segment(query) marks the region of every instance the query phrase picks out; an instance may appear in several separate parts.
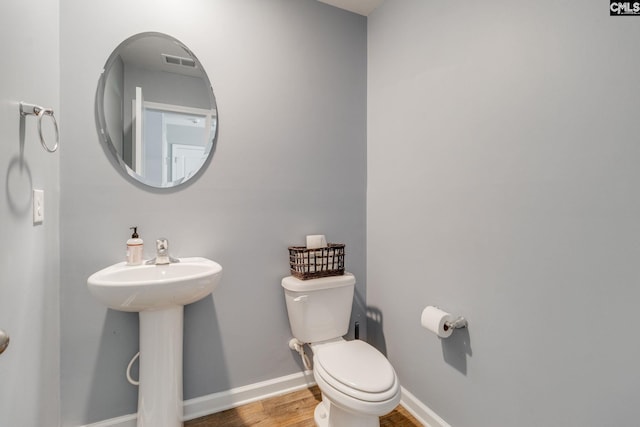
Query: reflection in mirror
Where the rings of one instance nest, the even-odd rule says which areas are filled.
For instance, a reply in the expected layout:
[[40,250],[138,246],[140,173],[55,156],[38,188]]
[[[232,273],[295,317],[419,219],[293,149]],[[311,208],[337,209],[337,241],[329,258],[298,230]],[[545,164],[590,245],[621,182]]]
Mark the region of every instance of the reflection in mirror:
[[174,187],[194,177],[201,168],[206,165],[214,150],[217,133],[217,108],[210,82],[199,61],[186,46],[170,36],[158,33],[143,33],[131,37],[120,44],[108,59],[101,77],[96,100],[96,109],[99,132],[117,162],[128,175],[140,182],[156,188]]

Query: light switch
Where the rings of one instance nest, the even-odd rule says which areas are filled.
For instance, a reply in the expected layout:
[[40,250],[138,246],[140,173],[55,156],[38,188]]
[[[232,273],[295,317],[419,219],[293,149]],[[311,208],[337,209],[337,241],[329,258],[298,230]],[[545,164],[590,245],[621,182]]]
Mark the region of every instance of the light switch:
[[44,190],[33,189],[33,224],[39,224],[43,223],[44,217]]

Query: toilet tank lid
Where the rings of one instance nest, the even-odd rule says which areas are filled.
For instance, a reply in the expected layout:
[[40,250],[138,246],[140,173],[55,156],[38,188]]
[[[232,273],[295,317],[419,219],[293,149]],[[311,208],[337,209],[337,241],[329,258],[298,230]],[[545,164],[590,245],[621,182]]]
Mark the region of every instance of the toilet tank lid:
[[346,272],[343,275],[326,277],[314,279],[304,280],[299,279],[293,276],[288,276],[282,279],[282,285],[285,289],[296,292],[305,292],[317,290],[334,288],[338,287],[351,286],[355,284],[355,278],[353,274]]

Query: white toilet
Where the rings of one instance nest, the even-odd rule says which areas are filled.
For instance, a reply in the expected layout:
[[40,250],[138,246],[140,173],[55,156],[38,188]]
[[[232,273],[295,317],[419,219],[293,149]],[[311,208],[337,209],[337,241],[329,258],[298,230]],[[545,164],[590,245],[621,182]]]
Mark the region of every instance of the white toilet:
[[308,343],[313,351],[313,374],[322,394],[322,400],[315,409],[315,422],[318,427],[379,427],[379,417],[392,411],[400,402],[400,386],[395,371],[384,355],[362,340],[346,341],[341,337],[348,332],[355,282],[355,277],[348,272],[343,275],[307,280],[301,280],[289,275],[282,280],[292,334],[299,343]]

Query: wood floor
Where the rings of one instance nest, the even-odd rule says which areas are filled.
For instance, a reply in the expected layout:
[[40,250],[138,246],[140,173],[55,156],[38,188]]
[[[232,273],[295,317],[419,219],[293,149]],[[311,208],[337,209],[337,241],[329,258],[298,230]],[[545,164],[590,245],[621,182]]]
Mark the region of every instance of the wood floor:
[[[321,400],[321,394],[317,387],[311,388],[256,402],[215,414],[185,422],[184,427],[242,427],[246,426],[279,427],[315,427],[313,416],[315,407]],[[423,426],[411,416],[402,406],[398,406],[393,412],[381,418],[380,423],[381,427],[418,427]]]

